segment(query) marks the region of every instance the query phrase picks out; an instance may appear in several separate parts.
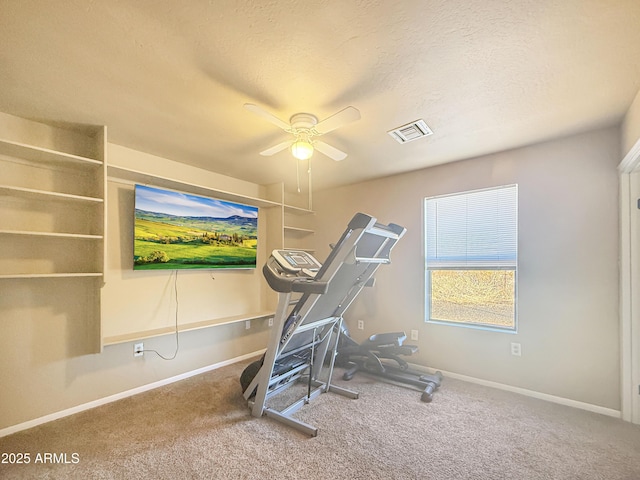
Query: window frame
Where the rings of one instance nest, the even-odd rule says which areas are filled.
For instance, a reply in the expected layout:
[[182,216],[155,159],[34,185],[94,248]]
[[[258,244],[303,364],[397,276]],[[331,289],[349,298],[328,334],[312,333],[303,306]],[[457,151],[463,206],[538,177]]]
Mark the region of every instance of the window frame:
[[[519,271],[518,264],[518,251],[517,247],[519,230],[518,226],[519,192],[517,183],[447,194],[432,196],[423,198],[423,240],[422,244],[424,257],[424,314],[425,323],[443,325],[447,325],[459,327],[513,334],[518,333],[518,292],[519,286],[518,275]],[[430,268],[427,259],[428,255],[427,232],[428,225],[427,218],[427,204],[430,199],[466,195],[486,191],[510,188],[515,188],[515,204],[516,214],[515,225],[516,247],[514,266],[493,265],[489,262],[480,264],[461,266],[439,266],[435,268]],[[471,270],[510,270],[514,272],[514,286],[513,299],[514,303],[513,314],[513,327],[504,327],[493,324],[482,323],[465,321],[466,322],[451,321],[432,318],[432,310],[431,293],[432,289],[431,274],[432,270],[454,270],[458,271]]]

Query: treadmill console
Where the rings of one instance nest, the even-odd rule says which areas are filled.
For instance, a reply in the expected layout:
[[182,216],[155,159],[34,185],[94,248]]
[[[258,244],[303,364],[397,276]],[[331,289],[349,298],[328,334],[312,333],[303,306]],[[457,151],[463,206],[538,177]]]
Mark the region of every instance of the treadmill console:
[[322,265],[312,256],[312,255],[305,251],[297,250],[273,250],[272,255],[282,269],[288,273],[300,276],[314,277]]
[[264,275],[270,287],[277,292],[286,292],[315,293],[322,294],[326,292],[328,285],[326,281],[323,282],[316,280],[316,274],[320,271],[322,264],[315,259],[312,255],[305,251],[299,250],[274,250],[263,268]]

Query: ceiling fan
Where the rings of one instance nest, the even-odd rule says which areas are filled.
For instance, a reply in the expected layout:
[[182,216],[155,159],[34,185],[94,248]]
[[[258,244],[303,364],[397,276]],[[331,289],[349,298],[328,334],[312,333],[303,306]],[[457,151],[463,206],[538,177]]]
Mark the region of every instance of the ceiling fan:
[[308,113],[297,113],[291,116],[288,124],[282,120],[258,106],[250,103],[245,103],[244,108],[258,115],[287,132],[293,135],[293,138],[273,146],[261,152],[262,156],[270,156],[283,150],[290,148],[294,157],[300,160],[308,160],[316,150],[336,161],[340,161],[347,157],[346,153],[316,138],[330,132],[346,124],[360,119],[360,111],[354,107],[350,106],[319,122],[316,116]]

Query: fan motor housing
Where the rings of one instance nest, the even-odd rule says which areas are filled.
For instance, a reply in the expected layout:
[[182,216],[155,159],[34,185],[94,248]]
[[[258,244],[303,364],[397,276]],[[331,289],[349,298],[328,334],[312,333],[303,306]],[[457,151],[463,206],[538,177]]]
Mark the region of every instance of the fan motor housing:
[[296,113],[290,117],[290,124],[293,129],[309,129],[315,126],[318,122],[317,117],[311,114],[307,113]]

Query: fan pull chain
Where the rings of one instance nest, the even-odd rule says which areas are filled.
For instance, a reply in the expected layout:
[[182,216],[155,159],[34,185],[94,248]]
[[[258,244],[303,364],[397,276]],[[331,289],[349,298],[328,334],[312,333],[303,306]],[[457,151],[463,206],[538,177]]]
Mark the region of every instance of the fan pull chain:
[[312,211],[312,177],[311,162],[311,158],[309,159],[308,168],[308,209]]
[[296,167],[297,185],[297,192],[299,193],[301,192],[300,187],[299,168],[299,160],[296,159]]

